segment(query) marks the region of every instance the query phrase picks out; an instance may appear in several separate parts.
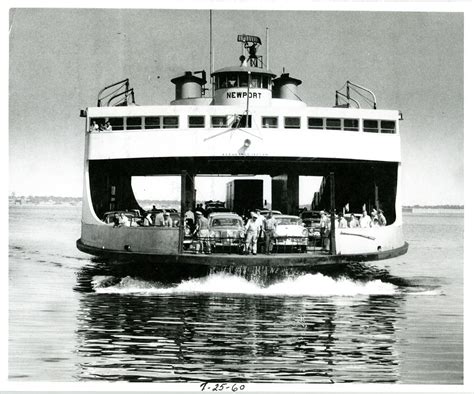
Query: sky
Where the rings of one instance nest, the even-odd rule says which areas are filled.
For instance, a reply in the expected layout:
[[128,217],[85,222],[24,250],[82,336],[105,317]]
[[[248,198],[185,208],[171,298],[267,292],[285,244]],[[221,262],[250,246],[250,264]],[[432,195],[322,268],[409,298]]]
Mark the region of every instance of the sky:
[[[378,108],[400,110],[405,118],[401,123],[402,155],[401,191],[403,205],[424,204],[464,204],[464,76],[464,18],[461,12],[411,12],[231,10],[213,11],[214,68],[237,64],[240,48],[236,40],[238,34],[258,35],[264,40],[266,26],[270,35],[270,68],[278,75],[284,70],[304,82],[299,88],[299,95],[309,106],[333,106],[334,92],[348,80],[370,88],[377,95]],[[188,70],[209,70],[209,10],[133,9],[17,9],[10,10],[9,59],[9,191],[21,195],[81,196],[84,153],[84,119],[79,117],[79,110],[96,104],[98,90],[111,83],[129,77],[139,105],[167,105],[174,97],[174,85],[168,81]]]

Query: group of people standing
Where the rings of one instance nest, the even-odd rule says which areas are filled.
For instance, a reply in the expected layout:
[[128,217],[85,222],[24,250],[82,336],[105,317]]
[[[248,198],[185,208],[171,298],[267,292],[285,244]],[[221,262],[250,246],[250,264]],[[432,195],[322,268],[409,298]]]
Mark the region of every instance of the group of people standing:
[[109,121],[107,121],[104,123],[99,125],[94,119],[91,123],[89,130],[91,132],[110,131],[112,131],[112,127]]
[[[362,215],[359,220],[354,214],[351,213],[348,221],[343,213],[339,213],[336,218],[335,223],[336,228],[344,229],[345,228],[362,228],[381,227],[386,225],[387,221],[381,209],[376,209],[374,208],[369,216],[365,208],[362,212]],[[320,232],[322,248],[324,250],[330,250],[330,240],[331,222],[330,215],[324,211],[321,211]]]
[[264,240],[264,254],[272,254],[274,236],[277,224],[270,210],[266,216],[266,217],[260,214],[260,210],[256,209],[255,212],[251,212],[250,217],[245,226],[245,253],[248,254],[252,253],[253,255],[257,255],[257,246],[258,240],[263,234]]

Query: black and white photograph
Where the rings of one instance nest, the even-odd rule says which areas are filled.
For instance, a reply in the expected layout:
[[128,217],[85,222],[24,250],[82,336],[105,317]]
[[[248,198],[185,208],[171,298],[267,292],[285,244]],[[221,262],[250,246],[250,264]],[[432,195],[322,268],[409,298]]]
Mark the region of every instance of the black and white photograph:
[[465,132],[466,57],[469,2],[437,2],[414,5],[398,2],[269,4],[209,2],[141,4],[100,2],[74,6],[12,6],[1,9],[8,24],[5,119],[6,194],[8,199],[3,271],[2,391],[43,387],[84,389],[111,382],[126,390],[188,390],[192,392],[317,391],[430,389],[470,392],[468,335],[471,259],[464,257]]

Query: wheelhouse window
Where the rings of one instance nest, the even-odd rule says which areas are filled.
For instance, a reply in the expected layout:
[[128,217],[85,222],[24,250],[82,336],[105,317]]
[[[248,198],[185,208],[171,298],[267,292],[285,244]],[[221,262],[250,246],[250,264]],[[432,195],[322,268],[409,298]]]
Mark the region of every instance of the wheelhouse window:
[[284,122],[285,128],[299,129],[300,127],[300,117],[285,117]]
[[245,73],[241,73],[240,75],[239,73],[239,87],[248,87],[249,79],[249,75]]
[[327,118],[326,121],[326,129],[331,130],[341,130],[341,119],[333,118]]
[[137,130],[142,128],[142,118],[140,117],[130,117],[126,118],[126,129],[129,130]]
[[165,129],[174,128],[178,128],[179,126],[178,116],[163,116],[163,128]]
[[262,117],[262,127],[265,128],[278,128],[278,117]]
[[364,120],[363,123],[363,131],[365,132],[378,133],[378,120]]
[[225,87],[230,88],[239,86],[238,85],[237,80],[238,82],[237,74],[227,74],[226,79]]
[[359,129],[359,120],[357,119],[345,119],[344,118],[343,123],[344,130],[351,131],[358,131]]
[[381,133],[385,133],[394,134],[395,132],[395,128],[396,126],[395,121],[386,121],[382,120],[381,123]]
[[262,76],[260,75],[251,75],[250,86],[252,88],[261,88],[262,86]]
[[124,118],[120,117],[109,117],[108,120],[113,131],[114,130],[124,130]]
[[263,76],[262,81],[262,88],[267,89],[271,86],[270,77],[266,76]]
[[145,117],[145,129],[154,129],[161,128],[161,118],[159,117]]
[[211,126],[214,128],[219,128],[223,127],[223,128],[227,127],[227,120],[226,116],[212,116],[211,119]]
[[189,116],[188,120],[189,128],[204,128],[205,126],[205,121],[204,116]]
[[311,129],[323,129],[323,118],[308,117],[308,128]]

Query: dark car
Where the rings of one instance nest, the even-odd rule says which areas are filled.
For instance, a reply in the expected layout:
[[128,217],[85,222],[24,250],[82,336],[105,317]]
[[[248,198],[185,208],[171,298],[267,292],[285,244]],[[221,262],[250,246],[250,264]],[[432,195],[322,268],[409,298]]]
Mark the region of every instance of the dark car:
[[213,213],[209,215],[210,235],[213,248],[223,248],[230,251],[231,248],[243,249],[245,232],[243,220],[240,216],[234,213],[218,213]]
[[320,211],[305,211],[300,214],[300,216],[303,222],[303,225],[307,228],[308,232],[308,240],[311,245],[315,245],[321,239],[320,228],[321,216]]

